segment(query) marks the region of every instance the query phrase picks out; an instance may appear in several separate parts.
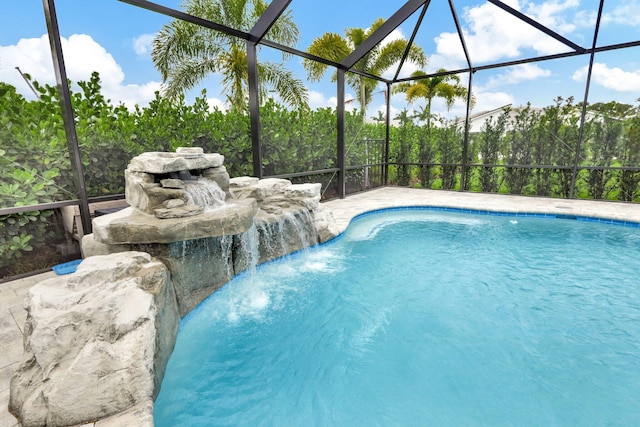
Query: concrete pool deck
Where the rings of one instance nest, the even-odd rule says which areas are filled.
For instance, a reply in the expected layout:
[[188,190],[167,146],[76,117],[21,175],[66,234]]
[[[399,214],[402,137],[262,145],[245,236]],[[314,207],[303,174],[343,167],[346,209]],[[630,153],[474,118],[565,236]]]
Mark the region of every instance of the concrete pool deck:
[[[592,217],[640,223],[640,204],[583,200],[572,200],[506,195],[467,193],[449,191],[413,189],[396,187],[386,187],[334,200],[324,202],[323,206],[332,212],[339,230],[343,232],[354,217],[368,211],[385,208],[407,206],[431,206],[518,213],[533,213],[559,215]],[[19,425],[16,419],[8,412],[9,390],[9,382],[22,357],[22,337],[26,313],[23,307],[24,294],[35,284],[56,275],[51,271],[46,273],[0,284],[0,427],[14,427]]]

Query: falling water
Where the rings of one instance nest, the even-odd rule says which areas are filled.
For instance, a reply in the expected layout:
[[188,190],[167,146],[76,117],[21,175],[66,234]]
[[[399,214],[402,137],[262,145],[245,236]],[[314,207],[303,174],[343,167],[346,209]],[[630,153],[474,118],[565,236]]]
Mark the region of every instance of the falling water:
[[242,249],[236,254],[239,258],[238,265],[245,267],[252,274],[255,272],[257,264],[259,263],[259,239],[257,230],[254,223],[247,231],[240,236],[240,243],[239,247]]
[[220,239],[220,249],[222,254],[225,261],[225,270],[228,277],[233,277],[233,271],[234,273],[233,266],[232,256],[233,242],[233,236],[229,235],[223,234]]
[[275,258],[302,249],[307,248],[317,243],[317,235],[310,212],[306,209],[296,213],[288,212],[283,212],[283,218],[277,222],[256,224],[258,231],[260,248],[260,253],[264,254],[269,259]]
[[297,231],[302,248],[308,248],[316,244],[318,241],[317,231],[311,213],[307,208],[298,213],[302,216],[302,219],[298,219],[295,215],[291,214],[288,217]]
[[189,203],[202,206],[206,209],[219,207],[225,204],[226,194],[215,181],[213,181],[206,179],[197,179],[199,180],[185,181],[186,186],[185,190],[189,200]]

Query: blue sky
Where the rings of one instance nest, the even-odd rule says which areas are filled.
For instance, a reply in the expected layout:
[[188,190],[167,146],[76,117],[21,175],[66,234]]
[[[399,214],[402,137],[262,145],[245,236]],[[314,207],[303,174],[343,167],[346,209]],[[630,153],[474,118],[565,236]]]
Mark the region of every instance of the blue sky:
[[[68,75],[74,81],[88,78],[93,70],[100,71],[105,93],[111,100],[129,105],[146,105],[161,86],[161,80],[150,59],[149,44],[155,33],[169,18],[113,0],[87,1],[57,0],[56,4]],[[511,104],[515,106],[529,102],[538,107],[549,105],[558,96],[584,98],[584,84],[589,57],[585,55],[568,59],[543,62],[476,73],[473,77],[477,112]],[[568,51],[566,47],[483,0],[455,0],[457,14],[465,32],[465,38],[474,66]],[[54,83],[42,3],[36,0],[16,1],[3,0],[3,13],[0,17],[0,80],[12,84],[28,98],[33,96],[17,71],[16,66],[42,83]],[[387,18],[403,4],[404,0],[324,0],[320,2],[293,0],[290,7],[301,34],[296,47],[302,51],[317,37],[328,31],[343,34],[346,27],[366,28],[378,17]],[[598,1],[594,0],[504,0],[512,7],[538,20],[553,30],[581,46],[591,47]],[[634,104],[640,96],[640,47],[596,55],[589,102],[615,100]],[[447,1],[433,0],[416,40],[430,58],[427,70],[464,68],[465,63]],[[599,46],[640,40],[640,0],[606,0],[603,21],[598,42]],[[329,80],[330,73],[320,82],[308,82],[299,58],[293,58],[286,64],[308,86],[312,107],[335,106],[335,87]],[[224,106],[215,75],[187,95],[190,100],[206,86],[210,105]],[[392,97],[393,113],[421,106],[408,104],[401,93]],[[414,15],[391,36],[409,36],[416,19]],[[370,117],[384,104],[384,94],[378,94],[369,108]],[[452,116],[464,114],[464,104],[457,103],[448,114]],[[180,0],[160,0],[161,5],[178,8]],[[259,58],[274,58],[273,52],[263,48]],[[410,63],[403,71],[404,76],[417,68]],[[434,110],[446,111],[442,103],[435,103]],[[353,90],[347,89],[347,97],[352,96]],[[461,75],[462,81],[467,82],[467,75]]]

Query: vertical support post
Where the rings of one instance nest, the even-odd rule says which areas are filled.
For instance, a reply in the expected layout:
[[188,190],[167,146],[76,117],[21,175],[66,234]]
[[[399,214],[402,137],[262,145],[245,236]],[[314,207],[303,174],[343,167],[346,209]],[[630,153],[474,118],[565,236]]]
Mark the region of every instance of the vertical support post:
[[576,184],[578,169],[578,165],[580,158],[580,151],[581,145],[584,135],[584,126],[591,79],[595,54],[595,49],[597,45],[597,40],[602,14],[604,0],[600,0],[599,8],[595,27],[593,41],[590,56],[584,96],[582,106],[577,145],[576,144],[575,153],[570,190],[569,194],[569,198],[574,198],[575,182]]
[[472,98],[472,94],[473,70],[469,70],[469,78],[467,100],[467,106],[466,111],[464,135],[462,155],[462,165],[460,185],[460,191],[465,191],[466,189],[467,182],[466,182],[468,166],[468,161],[469,129],[469,121],[471,110]]
[[75,124],[70,92],[68,82],[62,49],[57,17],[54,0],[43,0],[43,6],[47,27],[58,91],[60,100],[63,123],[70,157],[72,170],[76,183],[77,196],[80,202],[79,206],[80,210],[82,227],[85,234],[92,233],[92,227],[83,169]]
[[261,180],[263,177],[263,169],[262,148],[260,136],[260,122],[259,99],[259,79],[257,69],[257,49],[255,44],[251,41],[247,41],[248,86],[249,92],[249,103],[250,129],[252,146],[253,166],[253,175]]
[[390,136],[390,108],[391,88],[391,84],[387,83],[385,102],[386,100],[386,108],[385,121],[386,129],[385,133],[384,164],[384,186],[388,186],[389,168],[389,158]]
[[346,173],[345,166],[345,121],[345,71],[339,68],[337,71],[337,168],[339,169],[338,176],[338,190],[340,198],[345,198],[346,189],[345,184],[345,177]]

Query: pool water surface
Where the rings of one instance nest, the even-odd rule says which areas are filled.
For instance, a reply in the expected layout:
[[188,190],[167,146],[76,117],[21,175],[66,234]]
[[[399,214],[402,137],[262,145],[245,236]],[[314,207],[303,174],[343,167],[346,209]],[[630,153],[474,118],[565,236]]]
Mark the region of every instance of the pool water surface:
[[345,233],[334,241],[259,267],[256,272],[239,275],[184,318],[155,406],[155,426],[606,426],[640,426],[640,289],[637,282],[640,263],[640,229],[568,220],[437,212],[425,210],[395,210],[356,218]]

